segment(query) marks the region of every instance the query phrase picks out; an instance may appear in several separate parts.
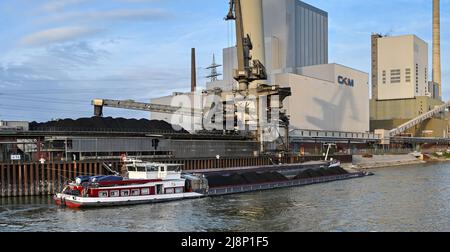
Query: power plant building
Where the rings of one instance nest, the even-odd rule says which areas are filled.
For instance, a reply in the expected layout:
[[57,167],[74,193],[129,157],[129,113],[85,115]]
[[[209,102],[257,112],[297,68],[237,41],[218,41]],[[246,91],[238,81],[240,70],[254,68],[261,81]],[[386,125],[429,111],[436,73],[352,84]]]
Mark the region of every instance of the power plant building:
[[[364,133],[369,131],[369,74],[338,64],[328,64],[328,14],[324,11],[297,0],[263,0],[266,66],[270,84],[291,87],[292,95],[285,100],[285,107],[291,120],[291,128],[296,129],[341,132],[357,132]],[[223,49],[223,80],[216,81],[207,83],[207,89],[219,88],[224,91],[232,91],[237,84],[233,77],[234,70],[237,66],[236,47]]]
[[[296,73],[298,68],[307,66],[316,65],[328,64],[328,13],[322,10],[298,0],[263,0],[263,13],[264,23],[266,67],[270,81],[273,74],[280,73]],[[219,80],[212,83],[207,83],[207,89],[220,88],[225,91],[231,91],[236,82],[233,77],[238,64],[237,59],[237,51],[236,47],[232,47],[223,49],[223,80]]]
[[[328,13],[315,7],[298,0],[263,0],[263,11],[265,42],[265,61],[270,85],[279,85],[283,87],[291,87],[292,96],[287,98],[284,103],[287,113],[290,117],[291,129],[296,129],[317,131],[350,132],[366,133],[370,130],[369,107],[369,74],[338,64],[328,64]],[[207,82],[206,86],[210,93],[218,89],[226,93],[231,93],[236,88],[238,83],[233,78],[238,65],[236,47],[223,49],[223,80],[216,80],[212,82]],[[152,119],[164,120],[181,125],[186,129],[190,131],[201,128],[201,118],[188,119],[183,121],[180,116],[167,115],[159,113],[152,113]],[[152,103],[177,106],[181,100],[191,101],[203,99],[200,94],[187,93],[152,99]],[[188,127],[189,123],[195,127]]]
[[379,100],[410,99],[420,96],[430,96],[428,89],[428,77],[429,73],[428,66],[428,44],[424,41],[414,35],[405,35],[407,36],[384,37],[376,37],[378,45],[374,53],[377,53],[377,65],[373,74],[376,74],[378,83],[372,83],[378,86],[377,91],[374,91],[374,97]]
[[[443,104],[439,97],[439,89],[435,84],[429,81],[429,72],[428,64],[429,60],[428,51],[428,45],[426,42],[414,35],[409,35],[388,37],[375,34],[372,37],[372,99],[370,103],[371,127],[372,131],[379,129],[391,130],[435,108],[435,107]],[[433,118],[407,131],[405,136],[434,137],[441,137],[447,135],[447,124],[444,117],[442,118]]]
[[276,74],[274,82],[291,87],[292,93],[291,97],[286,98],[285,106],[291,118],[291,126],[295,129],[313,130],[339,132],[352,132],[365,133],[369,131],[369,85],[368,81],[369,77],[367,73],[337,64],[326,64],[299,68],[296,75],[292,73]]
[[274,57],[270,60],[266,53],[267,62],[273,62],[267,67],[277,71],[294,73],[298,67],[326,64],[328,63],[328,13],[322,10],[298,0],[263,0],[264,24],[264,32],[266,36],[266,44],[273,44],[279,50],[278,57]]

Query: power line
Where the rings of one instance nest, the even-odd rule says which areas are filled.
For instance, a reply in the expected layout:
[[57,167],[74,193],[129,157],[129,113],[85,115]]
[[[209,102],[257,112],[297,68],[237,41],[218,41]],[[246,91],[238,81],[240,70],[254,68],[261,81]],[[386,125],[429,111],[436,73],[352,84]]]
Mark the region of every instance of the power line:
[[2,108],[10,110],[19,111],[30,112],[49,113],[55,114],[58,113],[85,113],[88,111],[83,111],[65,110],[60,110],[62,109],[54,110],[39,109],[29,108],[23,108],[11,106],[4,106],[0,105],[0,108]]
[[76,105],[86,104],[87,105],[89,104],[88,101],[73,102],[71,101],[65,101],[51,100],[54,99],[49,97],[48,99],[42,98],[43,99],[29,98],[24,97],[16,96],[18,97],[12,96],[8,96],[6,97],[2,95],[3,96],[0,96],[2,99],[3,100],[17,100],[22,101],[39,103],[54,104]]
[[122,87],[116,87],[118,88],[111,87],[113,88],[97,89],[75,89],[77,90],[71,89],[65,89],[53,90],[49,89],[33,90],[28,89],[26,90],[12,90],[10,89],[5,92],[0,92],[0,95],[5,94],[10,94],[14,95],[18,94],[23,95],[27,95],[48,94],[79,94],[106,93],[110,93],[112,92],[117,93],[119,89],[119,91],[125,89]]
[[47,96],[42,97],[40,94],[36,94],[36,96],[24,95],[18,95],[4,94],[0,94],[0,98],[7,97],[4,99],[9,99],[8,97],[16,99],[20,98],[21,99],[33,99],[47,101],[45,102],[49,101],[49,99],[52,101],[69,102],[78,103],[85,103],[89,100],[80,100],[61,98],[55,98],[51,96]]

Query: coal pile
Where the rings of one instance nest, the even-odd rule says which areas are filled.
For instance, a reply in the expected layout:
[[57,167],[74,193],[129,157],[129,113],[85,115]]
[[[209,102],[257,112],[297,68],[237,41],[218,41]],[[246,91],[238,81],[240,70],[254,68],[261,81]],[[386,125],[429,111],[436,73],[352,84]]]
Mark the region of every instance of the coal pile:
[[140,120],[134,119],[117,118],[107,117],[93,117],[91,118],[82,118],[74,120],[72,119],[64,119],[40,123],[34,122],[30,123],[30,130],[35,131],[103,131],[126,132],[150,132],[173,133],[177,133],[188,134],[188,132],[179,126],[173,126],[165,121],[141,119]]
[[263,173],[251,172],[240,174],[235,173],[229,176],[215,175],[209,176],[207,177],[210,187],[214,187],[235,186],[252,184],[267,183],[274,182],[287,181],[288,179],[280,173],[276,172],[267,172]]
[[323,168],[315,170],[309,169],[301,172],[293,179],[305,179],[321,177],[328,176],[332,176],[348,174],[348,172],[342,168],[340,167],[336,167],[332,168],[326,168],[328,169]]
[[[209,187],[213,188],[217,187],[236,186],[267,183],[287,181],[290,180],[278,172],[264,172],[266,173],[249,172],[240,174],[235,173],[228,176],[222,175],[215,175],[207,176]],[[303,179],[316,178],[320,177],[341,175],[348,174],[348,172],[340,167],[336,167],[332,168],[310,169],[299,172],[297,176],[293,179]]]

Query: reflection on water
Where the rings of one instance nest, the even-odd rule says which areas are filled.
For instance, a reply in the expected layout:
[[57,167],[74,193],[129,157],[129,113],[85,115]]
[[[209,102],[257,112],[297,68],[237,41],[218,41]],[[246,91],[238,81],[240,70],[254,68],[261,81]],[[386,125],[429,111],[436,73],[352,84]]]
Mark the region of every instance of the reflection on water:
[[344,231],[450,231],[450,164],[437,164],[375,170],[376,176],[347,181],[278,190],[158,204],[86,210],[61,209],[53,205],[50,197],[9,198],[1,199],[0,212],[0,231],[117,231],[121,232],[132,231],[331,231],[339,232]]

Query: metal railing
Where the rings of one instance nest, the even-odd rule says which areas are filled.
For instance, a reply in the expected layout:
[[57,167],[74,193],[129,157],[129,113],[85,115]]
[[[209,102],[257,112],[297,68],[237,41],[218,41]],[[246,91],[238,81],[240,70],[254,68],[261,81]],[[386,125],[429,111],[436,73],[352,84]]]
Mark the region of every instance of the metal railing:
[[290,131],[290,138],[294,139],[297,138],[319,138],[342,139],[353,139],[374,140],[381,140],[381,135],[372,133],[352,132],[327,131],[309,130],[299,129],[295,129]]
[[362,173],[357,173],[353,174],[350,174],[331,176],[313,178],[305,179],[300,179],[285,181],[269,183],[254,184],[248,185],[226,186],[223,187],[209,188],[208,195],[221,195],[241,193],[256,191],[275,189],[282,188],[308,185],[342,180],[361,177],[364,176]]

